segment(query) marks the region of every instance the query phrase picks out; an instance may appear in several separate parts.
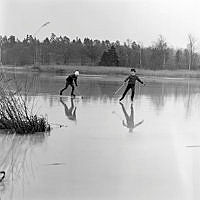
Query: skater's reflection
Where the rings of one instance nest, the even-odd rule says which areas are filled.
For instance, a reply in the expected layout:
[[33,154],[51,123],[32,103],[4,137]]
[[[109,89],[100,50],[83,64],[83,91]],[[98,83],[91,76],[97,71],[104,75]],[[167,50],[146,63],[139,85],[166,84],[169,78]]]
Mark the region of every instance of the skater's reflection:
[[64,102],[62,97],[60,97],[60,101],[63,105],[65,109],[65,115],[67,116],[69,120],[76,121],[77,120],[76,117],[76,107],[74,105],[74,101],[73,103],[74,99],[72,97],[71,100],[71,105],[69,109],[68,107],[65,102]]
[[136,124],[134,122],[134,111],[132,103],[131,106],[131,111],[130,116],[128,115],[125,109],[123,104],[120,102],[120,104],[121,106],[126,119],[126,124],[124,120],[122,120],[122,122],[123,126],[127,127],[129,130],[129,132],[133,132],[133,129],[140,125],[145,121],[143,120]]

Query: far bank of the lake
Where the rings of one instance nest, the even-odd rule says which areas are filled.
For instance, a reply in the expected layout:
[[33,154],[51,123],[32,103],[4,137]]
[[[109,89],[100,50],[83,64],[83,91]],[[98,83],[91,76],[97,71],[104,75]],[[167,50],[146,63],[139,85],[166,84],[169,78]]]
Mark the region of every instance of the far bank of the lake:
[[[123,67],[117,67],[111,66],[113,67],[103,66],[87,66],[57,65],[41,65],[37,67],[31,66],[25,66],[21,67],[11,66],[2,66],[2,69],[15,71],[22,70],[34,71],[38,72],[59,73],[71,73],[76,70],[79,70],[81,74],[102,75],[116,75],[116,76],[129,74],[131,68]],[[136,67],[137,74],[143,76],[163,77],[182,78],[200,78],[200,70],[157,70],[137,69]]]
[[[42,65],[35,69],[38,70],[42,72],[57,72],[70,73],[74,71],[74,70],[78,70],[83,74],[87,74],[102,75],[100,74],[109,75],[126,75],[130,73],[130,68],[125,67],[121,67],[95,66],[74,66],[54,65]],[[140,69],[136,69],[138,75],[147,76],[163,77],[186,78],[200,78],[200,70],[154,70]]]

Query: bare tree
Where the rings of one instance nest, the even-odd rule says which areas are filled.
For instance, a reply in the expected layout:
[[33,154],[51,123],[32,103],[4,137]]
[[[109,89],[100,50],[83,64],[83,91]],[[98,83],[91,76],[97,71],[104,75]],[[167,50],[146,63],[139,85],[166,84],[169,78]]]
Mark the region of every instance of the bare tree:
[[188,68],[190,71],[193,66],[194,61],[195,49],[196,44],[197,40],[194,38],[195,37],[191,35],[193,34],[188,34],[188,40],[189,42],[187,46],[189,53],[189,61]]
[[141,68],[142,64],[142,55],[143,43],[142,42],[138,42],[139,46],[138,44],[139,50],[139,65]]
[[158,50],[158,52],[159,50],[162,56],[162,67],[164,68],[166,64],[166,60],[167,48],[167,43],[165,38],[161,35],[159,35],[159,37],[156,43],[155,42],[155,46]]
[[131,44],[134,42],[130,39],[127,39],[126,41],[126,45],[130,48],[131,48]]

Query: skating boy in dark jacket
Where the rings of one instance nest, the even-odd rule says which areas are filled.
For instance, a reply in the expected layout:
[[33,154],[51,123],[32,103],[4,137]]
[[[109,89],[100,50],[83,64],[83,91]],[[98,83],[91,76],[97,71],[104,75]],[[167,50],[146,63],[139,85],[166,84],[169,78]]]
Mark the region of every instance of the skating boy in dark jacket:
[[76,72],[70,75],[66,78],[66,84],[65,88],[64,88],[60,91],[60,95],[62,95],[63,91],[67,89],[69,85],[72,87],[71,96],[74,97],[75,97],[74,90],[74,86],[73,81],[77,87],[78,86],[77,83],[77,79],[79,75],[79,71],[74,71]]
[[132,102],[134,97],[135,91],[135,82],[138,81],[142,84],[145,85],[143,81],[142,82],[136,74],[135,75],[136,71],[135,69],[131,69],[131,74],[123,81],[126,82],[128,81],[128,84],[121,98],[120,97],[120,101],[124,98],[126,94],[129,90],[130,89],[132,90],[131,99]]

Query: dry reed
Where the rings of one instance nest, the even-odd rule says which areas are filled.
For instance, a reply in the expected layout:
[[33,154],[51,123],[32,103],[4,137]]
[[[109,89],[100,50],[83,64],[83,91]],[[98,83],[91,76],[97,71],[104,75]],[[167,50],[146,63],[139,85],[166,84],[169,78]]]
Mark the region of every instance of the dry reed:
[[28,105],[26,100],[26,95],[22,95],[20,90],[19,88],[13,91],[12,86],[11,88],[11,83],[15,81],[11,80],[7,80],[5,76],[2,73],[0,76],[0,129],[4,129],[8,130],[9,133],[24,134],[33,134],[39,132],[43,132],[48,131],[50,130],[50,126],[47,121],[44,117],[39,117],[35,114],[34,114],[29,110]]

